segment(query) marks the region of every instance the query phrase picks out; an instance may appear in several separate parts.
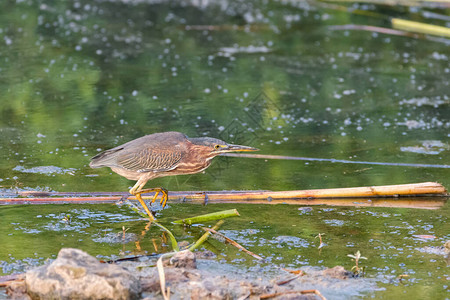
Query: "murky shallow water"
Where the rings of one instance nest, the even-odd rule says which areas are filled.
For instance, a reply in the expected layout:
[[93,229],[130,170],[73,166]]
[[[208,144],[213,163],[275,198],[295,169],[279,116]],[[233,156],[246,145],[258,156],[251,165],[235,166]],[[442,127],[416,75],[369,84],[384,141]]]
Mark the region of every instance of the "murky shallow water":
[[[262,154],[359,161],[435,165],[427,167],[336,163],[325,161],[293,161],[217,157],[205,174],[160,178],[150,184],[172,190],[276,190],[343,187],[437,181],[449,187],[449,66],[448,40],[401,37],[364,31],[332,30],[334,25],[357,24],[387,27],[383,18],[360,16],[305,2],[276,2],[233,1],[216,4],[208,2],[116,1],[79,1],[54,4],[44,0],[0,3],[0,193],[28,190],[72,192],[127,191],[134,183],[103,169],[92,170],[88,166],[89,158],[100,151],[149,133],[172,130],[181,131],[190,136],[211,136],[260,148]],[[222,231],[273,263],[295,268],[303,266],[330,267],[339,264],[351,269],[350,255],[359,249],[366,258],[367,276],[375,278],[385,291],[369,293],[373,297],[443,298],[448,289],[449,273],[443,257],[424,248],[441,246],[449,238],[448,205],[438,210],[313,207],[311,211],[294,206],[236,206],[243,217],[228,221]],[[78,247],[100,257],[113,257],[136,252],[135,239],[139,239],[146,224],[127,208],[105,205],[0,206],[0,261],[2,274],[18,272],[54,257],[61,247]],[[443,25],[445,14],[430,15],[426,9],[388,8],[364,5],[363,10]],[[167,224],[173,219],[232,207],[227,205],[192,206],[173,205],[160,214]],[[220,254],[220,261],[226,265],[251,267],[256,263],[245,255],[212,240],[207,247]],[[159,230],[151,230],[140,242],[142,252],[170,251]],[[172,226],[177,238],[193,241],[202,233],[198,227],[188,230]],[[324,233],[325,247],[318,251],[317,233]],[[119,243],[123,225],[126,229],[126,244]],[[395,278],[404,273],[411,275],[400,284]],[[71,217],[70,225],[63,219],[68,213]],[[421,235],[434,235],[434,239],[422,239]]]
[[[425,297],[430,292],[436,295],[445,295],[449,278],[448,267],[449,263],[442,246],[450,237],[448,227],[449,205],[438,211],[409,209],[314,207],[306,210],[302,207],[286,205],[210,205],[206,206],[188,205],[172,205],[158,214],[164,225],[171,229],[178,241],[195,242],[203,232],[200,226],[185,228],[170,223],[180,216],[188,216],[202,212],[207,213],[236,207],[242,217],[227,219],[220,232],[265,259],[262,263],[240,251],[211,238],[203,247],[215,253],[218,265],[212,263],[214,268],[242,268],[250,273],[258,272],[270,278],[280,276],[277,266],[308,271],[310,267],[323,268],[338,265],[351,269],[355,264],[347,255],[359,251],[369,259],[360,261],[360,267],[365,267],[367,282],[362,282],[360,289],[344,292],[344,296],[367,295],[390,298],[394,295],[401,296]],[[139,254],[163,253],[171,250],[170,243],[158,227],[145,230],[147,222],[136,217],[135,213],[124,206],[104,205],[45,205],[29,206],[23,205],[2,207],[0,223],[3,229],[0,270],[4,274],[22,272],[31,267],[40,265],[55,257],[61,247],[78,247],[103,260]],[[319,249],[318,233],[321,233],[325,245]],[[69,224],[64,218],[68,213],[72,217]],[[399,281],[399,275],[410,275]]]

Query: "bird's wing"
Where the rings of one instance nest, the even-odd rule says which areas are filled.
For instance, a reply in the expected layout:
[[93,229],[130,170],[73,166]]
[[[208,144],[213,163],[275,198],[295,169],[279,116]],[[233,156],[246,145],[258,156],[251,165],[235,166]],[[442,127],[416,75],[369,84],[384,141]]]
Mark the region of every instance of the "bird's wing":
[[119,155],[116,159],[116,164],[123,168],[138,172],[159,172],[168,171],[176,168],[183,155],[183,151],[180,149],[176,149],[177,147],[169,149],[149,147],[146,147],[137,151],[125,152]]
[[178,164],[187,153],[186,144],[187,138],[184,134],[177,132],[167,132],[163,133],[157,133],[141,137],[124,144],[100,153],[93,157],[90,166],[94,168],[101,167],[116,167],[138,172],[159,172],[168,171],[176,168]]

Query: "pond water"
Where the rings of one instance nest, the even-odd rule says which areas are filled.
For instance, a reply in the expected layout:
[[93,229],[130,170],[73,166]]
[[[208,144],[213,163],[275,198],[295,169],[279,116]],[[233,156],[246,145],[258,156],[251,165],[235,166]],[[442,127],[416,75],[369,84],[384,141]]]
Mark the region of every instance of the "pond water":
[[[313,158],[373,162],[386,164],[354,164],[324,161],[293,161],[218,157],[203,174],[161,178],[151,182],[148,186],[163,186],[170,191],[197,190],[285,190],[395,184],[434,181],[450,186],[450,160],[449,39],[422,36],[410,37],[355,30],[345,30],[335,26],[352,24],[388,27],[387,17],[397,17],[445,26],[450,20],[440,9],[357,5],[348,6],[375,14],[369,17],[321,3],[300,1],[223,1],[218,4],[207,1],[82,1],[58,2],[25,0],[0,4],[0,194],[26,190],[70,192],[126,192],[134,183],[114,174],[108,169],[89,169],[89,158],[101,151],[149,133],[174,130],[191,136],[209,136],[262,149],[259,153]],[[430,211],[412,209],[315,207],[305,210],[298,206],[276,205],[211,205],[205,206],[174,204],[157,214],[180,240],[194,241],[201,233],[200,228],[184,229],[170,224],[174,219],[237,207],[241,218],[226,221],[222,232],[272,263],[292,268],[345,266],[349,270],[354,264],[348,256],[359,250],[368,260],[360,261],[366,268],[366,277],[376,279],[379,290],[354,292],[347,297],[362,295],[379,298],[448,298],[449,269],[443,255],[432,251],[450,239],[449,205]],[[26,205],[0,206],[0,274],[12,274],[54,258],[61,247],[78,247],[96,256],[109,258],[139,252],[134,241],[139,240],[146,223],[125,206],[104,205]],[[251,267],[258,263],[215,240],[205,246],[217,254],[224,264]],[[161,239],[161,231],[151,229],[140,241],[141,253],[172,250]],[[325,248],[318,250],[318,233],[324,233]],[[123,227],[128,228],[126,244],[119,238]],[[396,278],[403,273],[410,276],[399,282]],[[66,214],[71,214],[71,222],[63,221]]]

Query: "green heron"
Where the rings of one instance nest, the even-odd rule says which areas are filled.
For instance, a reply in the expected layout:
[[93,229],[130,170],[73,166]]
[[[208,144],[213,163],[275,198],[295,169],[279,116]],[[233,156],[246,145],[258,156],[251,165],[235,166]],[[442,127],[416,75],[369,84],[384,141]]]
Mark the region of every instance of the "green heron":
[[250,151],[257,151],[258,149],[245,146],[229,144],[221,140],[209,137],[189,138],[184,134],[177,132],[165,132],[161,133],[155,133],[141,137],[116,147],[102,152],[91,158],[90,168],[110,167],[112,171],[131,180],[137,180],[136,184],[128,191],[137,198],[151,219],[153,219],[153,216],[140,195],[144,193],[155,192],[152,203],[156,201],[157,196],[162,192],[161,203],[164,208],[168,199],[168,193],[166,189],[160,188],[142,189],[149,180],[160,177],[176,175],[192,174],[200,172],[209,167],[212,158],[223,153],[231,152]]

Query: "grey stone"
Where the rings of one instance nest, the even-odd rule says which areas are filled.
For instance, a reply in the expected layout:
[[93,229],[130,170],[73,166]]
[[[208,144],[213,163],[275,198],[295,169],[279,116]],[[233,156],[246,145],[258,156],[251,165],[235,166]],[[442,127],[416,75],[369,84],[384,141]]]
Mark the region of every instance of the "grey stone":
[[174,266],[175,268],[179,268],[196,269],[196,257],[194,253],[189,250],[184,250],[176,253],[170,260],[170,265]]
[[327,276],[333,278],[342,279],[342,280],[350,278],[355,277],[353,273],[344,269],[344,267],[340,266],[336,266],[334,267],[329,269],[325,269],[323,272],[323,276]]
[[57,259],[47,266],[42,266],[27,272],[25,280],[28,294],[34,299],[135,299],[139,297],[140,291],[140,284],[138,280],[132,273],[117,265],[105,264],[101,263],[96,259],[85,252],[78,249],[66,248],[60,250]]

